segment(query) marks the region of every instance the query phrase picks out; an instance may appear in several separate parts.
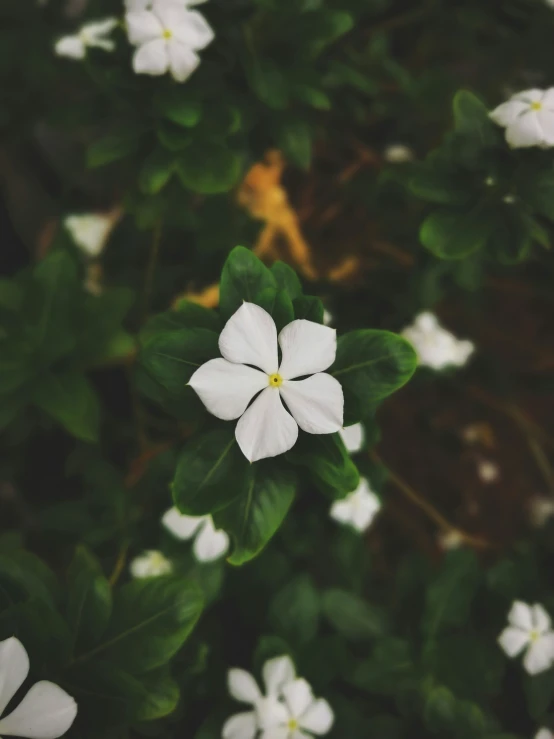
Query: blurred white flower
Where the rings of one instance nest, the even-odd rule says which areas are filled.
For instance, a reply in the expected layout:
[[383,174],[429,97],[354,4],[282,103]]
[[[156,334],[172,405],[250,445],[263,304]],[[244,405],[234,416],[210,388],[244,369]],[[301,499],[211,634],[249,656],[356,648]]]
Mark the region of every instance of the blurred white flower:
[[418,355],[419,364],[437,370],[450,366],[461,366],[465,365],[475,348],[472,342],[465,340],[458,340],[455,336],[440,325],[436,316],[428,311],[417,316],[413,324],[402,331],[402,336],[408,340],[413,346]]
[[510,147],[515,148],[538,146],[544,148],[554,146],[554,87],[547,90],[532,89],[515,94],[506,102],[499,106],[489,114],[491,119],[500,126],[506,128],[506,140]]
[[107,37],[114,29],[118,24],[117,18],[109,18],[101,21],[85,24],[76,34],[63,37],[57,41],[54,48],[57,55],[79,60],[85,59],[87,48],[99,48],[109,52],[115,50],[115,42]]
[[291,683],[295,680],[295,667],[288,656],[282,656],[265,662],[262,673],[267,695],[263,695],[254,677],[243,669],[233,668],[228,671],[228,689],[230,694],[235,700],[251,705],[253,710],[237,714],[229,718],[223,726],[222,735],[223,739],[254,739],[257,735],[259,729],[264,729],[274,725],[283,717],[283,706],[279,701],[279,697],[284,686]]
[[190,10],[182,3],[156,0],[149,9],[132,10],[125,15],[129,42],[138,47],[133,58],[133,69],[138,74],[161,75],[170,72],[176,81],[183,82],[192,74],[200,62],[197,51],[206,47],[214,38],[214,33],[200,12]]
[[[33,685],[17,707],[8,715],[0,719],[0,731],[3,736],[15,736],[30,739],[56,739],[66,733],[73,723],[78,711],[76,701],[60,687],[50,681],[40,681]],[[27,678],[29,671],[29,658],[24,646],[17,638],[12,637],[0,643],[0,716],[5,712],[6,707]]]
[[359,452],[362,448],[364,441],[364,429],[362,423],[358,423],[340,429],[339,433],[345,445],[348,452],[353,453]]
[[[245,301],[227,322],[219,338],[219,348],[223,357],[208,361],[195,371],[189,382],[210,413],[223,420],[239,419],[235,431],[237,442],[244,455],[252,462],[284,453],[293,447],[298,437],[298,427],[310,434],[325,434],[337,432],[342,428],[344,399],[341,385],[334,377],[323,372],[334,362],[337,342],[335,330],[307,320],[296,320],[286,325],[278,335],[274,320],[263,308]],[[279,345],[282,357],[279,364]]]
[[463,544],[464,540],[460,532],[454,529],[451,529],[445,532],[442,532],[438,535],[437,540],[438,546],[444,551],[449,551],[459,549]]
[[414,158],[414,153],[412,149],[403,144],[393,144],[386,147],[383,153],[384,160],[390,163],[404,163],[412,161]]
[[500,471],[497,464],[489,460],[480,460],[477,465],[477,473],[480,480],[486,484],[490,484],[498,480],[500,475]]
[[502,632],[498,639],[498,643],[509,657],[514,657],[525,650],[523,664],[526,671],[530,674],[537,674],[550,668],[554,662],[554,632],[551,628],[551,618],[540,603],[532,606],[520,601],[514,601],[508,616],[509,626]]
[[331,312],[330,312],[326,309],[324,309],[323,321],[324,325],[328,326],[331,325],[334,320],[334,317]]
[[64,219],[64,226],[69,232],[76,245],[89,257],[95,257],[99,256],[107,242],[109,235],[115,224],[114,215],[110,214],[92,213],[88,214],[70,215]]
[[[547,729],[545,728],[541,728],[535,736],[535,739],[554,739],[554,734]],[[554,0],[553,1],[553,6],[554,4]]]
[[532,525],[537,528],[542,528],[554,514],[554,499],[538,496],[536,496],[531,499],[529,509],[529,517]]
[[330,510],[330,514],[332,518],[341,523],[349,525],[360,532],[365,531],[370,525],[381,507],[380,501],[376,494],[372,491],[367,480],[362,478],[357,489],[349,494],[343,499],[334,502]]
[[133,577],[139,579],[143,578],[156,577],[171,573],[173,568],[172,564],[160,551],[154,550],[148,550],[134,559],[130,564],[130,570]]
[[197,560],[201,562],[210,562],[218,559],[226,553],[229,547],[229,538],[224,530],[216,530],[211,515],[195,517],[180,514],[177,508],[172,508],[163,515],[162,523],[177,539],[188,540],[195,537],[193,551]]
[[270,726],[270,730],[264,735],[271,739],[306,739],[315,735],[320,736],[328,733],[334,722],[334,714],[328,702],[323,699],[315,699],[311,687],[305,679],[298,679],[283,686],[281,693],[284,699],[282,706],[281,717],[276,710],[272,718],[276,719],[275,723]]

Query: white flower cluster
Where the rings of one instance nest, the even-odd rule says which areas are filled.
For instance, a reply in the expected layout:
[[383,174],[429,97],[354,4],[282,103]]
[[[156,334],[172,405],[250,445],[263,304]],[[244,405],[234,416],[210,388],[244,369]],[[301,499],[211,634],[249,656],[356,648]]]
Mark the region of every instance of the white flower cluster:
[[[209,45],[214,38],[214,32],[202,15],[191,7],[200,4],[205,0],[126,0],[125,25],[129,41],[136,49],[133,59],[133,68],[136,73],[156,76],[168,73],[178,82],[185,82],[201,62],[197,52]],[[84,59],[89,48],[100,48],[106,51],[113,51],[116,43],[108,36],[121,22],[113,17],[98,22],[85,24],[76,34],[59,39],[55,45],[56,54],[74,59]]]
[[517,93],[490,113],[491,120],[506,129],[506,140],[511,148],[524,148],[536,146],[543,148],[548,148],[554,146],[554,87],[546,90],[533,89]]
[[529,674],[534,675],[549,669],[554,665],[554,633],[552,629],[551,618],[541,604],[529,605],[520,601],[514,601],[508,616],[508,625],[500,635],[498,641],[500,646],[509,657],[514,657],[524,651],[523,666]]
[[56,684],[44,680],[34,684],[16,708],[6,716],[2,717],[7,706],[28,676],[30,664],[28,654],[21,642],[15,636],[0,642],[0,735],[22,737],[28,739],[56,739],[66,733],[73,723],[77,714],[77,705],[74,699]]
[[296,677],[295,667],[287,655],[269,660],[265,663],[262,670],[266,694],[262,693],[254,677],[245,670],[235,668],[228,671],[228,687],[230,695],[236,700],[250,705],[252,710],[234,715],[223,726],[222,735],[223,739],[267,739],[308,739],[314,735],[321,736],[329,732],[334,722],[334,713],[325,699],[316,699],[310,686],[306,680]]
[[465,365],[475,348],[472,342],[465,340],[459,340],[451,333],[441,326],[436,316],[428,311],[417,316],[413,324],[402,331],[402,336],[412,344],[418,356],[419,364],[436,370],[440,370],[450,366],[461,366]]

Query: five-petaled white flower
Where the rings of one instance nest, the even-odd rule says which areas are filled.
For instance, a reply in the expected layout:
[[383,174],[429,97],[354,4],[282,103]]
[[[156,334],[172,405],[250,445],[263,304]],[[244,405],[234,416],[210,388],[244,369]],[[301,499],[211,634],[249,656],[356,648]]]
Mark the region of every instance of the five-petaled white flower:
[[357,489],[349,494],[343,499],[335,501],[332,505],[330,512],[332,518],[341,523],[349,525],[360,532],[365,531],[370,525],[381,507],[380,501],[376,494],[372,491],[367,480],[362,478]]
[[[50,681],[41,681],[33,685],[17,707],[8,715],[0,719],[0,735],[23,737],[27,739],[56,739],[66,733],[73,723],[77,713],[77,705],[74,699],[60,687]],[[0,643],[0,718],[15,694],[22,685],[29,673],[29,659],[25,648],[17,638],[12,637]]]
[[465,365],[475,348],[472,342],[465,340],[458,340],[455,336],[440,325],[436,316],[428,311],[417,316],[413,324],[402,331],[402,336],[408,340],[413,346],[418,355],[419,364],[437,370],[450,366],[461,366]]
[[189,10],[183,3],[155,1],[150,9],[134,10],[126,14],[127,31],[130,43],[138,47],[133,58],[133,68],[137,74],[162,75],[169,71],[176,81],[183,82],[192,74],[200,62],[197,51],[206,47],[214,39],[214,33],[204,17],[197,11]]
[[506,102],[499,106],[489,114],[491,119],[500,126],[506,128],[506,140],[510,147],[517,148],[537,146],[546,148],[554,146],[554,87],[546,90],[533,89],[515,94]]
[[109,52],[115,50],[115,42],[107,37],[114,29],[118,24],[117,18],[109,18],[102,21],[94,22],[86,24],[79,30],[77,34],[63,37],[57,41],[54,48],[57,55],[79,60],[84,59],[86,55],[87,48],[99,48]]
[[91,213],[87,214],[70,215],[64,219],[64,225],[70,234],[76,245],[89,257],[96,257],[100,255],[107,241],[116,219],[113,214],[99,214]]
[[[341,385],[334,377],[323,372],[333,363],[336,353],[336,330],[304,319],[296,320],[284,327],[278,336],[273,318],[262,308],[246,301],[227,322],[219,338],[219,348],[224,358],[211,359],[192,374],[189,384],[196,392],[210,413],[223,420],[239,419],[235,433],[238,444],[247,459],[252,462],[284,453],[293,447],[298,437],[298,427],[311,434],[326,434],[339,431],[342,427],[344,400]],[[278,346],[283,354],[279,364]],[[249,407],[250,402],[259,392],[258,396]]]
[[133,560],[130,564],[130,570],[133,577],[138,579],[143,578],[155,577],[170,574],[173,568],[171,561],[166,558],[161,551],[153,550],[147,550]]
[[222,739],[254,739],[259,729],[264,729],[275,724],[283,715],[279,698],[283,686],[292,683],[295,679],[295,667],[288,656],[283,656],[266,661],[262,669],[262,673],[266,691],[266,696],[262,693],[254,677],[243,669],[233,668],[228,671],[228,689],[230,694],[235,700],[251,705],[253,710],[237,714],[229,718],[223,726]]
[[180,514],[177,508],[172,508],[165,513],[162,519],[163,524],[177,539],[188,540],[195,536],[193,551],[197,560],[201,562],[211,562],[218,559],[226,553],[229,547],[229,538],[225,531],[216,529],[211,515],[195,517]]
[[275,711],[268,725],[268,729],[261,739],[307,739],[313,735],[321,736],[329,732],[334,722],[334,714],[328,702],[323,699],[316,699],[310,686],[305,679],[300,678],[282,686],[281,693],[284,701],[281,705],[280,716],[279,711]]
[[535,739],[554,739],[554,735],[551,731],[546,728],[541,728],[538,732],[535,737]]
[[526,671],[533,675],[549,669],[554,662],[554,632],[551,628],[551,620],[549,615],[539,603],[532,606],[520,601],[515,601],[508,615],[509,626],[502,632],[498,640],[499,644],[509,657],[515,657],[525,649],[523,664]]
[[357,423],[338,430],[348,452],[352,454],[360,451],[364,442],[364,429],[362,423]]

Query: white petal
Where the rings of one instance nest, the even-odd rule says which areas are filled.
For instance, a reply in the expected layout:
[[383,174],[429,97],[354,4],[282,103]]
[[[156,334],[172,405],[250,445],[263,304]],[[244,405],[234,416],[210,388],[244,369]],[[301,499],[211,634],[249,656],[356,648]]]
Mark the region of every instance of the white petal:
[[439,327],[439,324],[437,316],[430,312],[424,312],[419,314],[414,321],[414,325],[419,329],[424,332],[432,332]]
[[54,49],[57,55],[79,60],[84,58],[86,54],[86,48],[82,40],[77,36],[69,36],[59,39],[56,43]]
[[533,627],[537,630],[542,634],[543,634],[549,631],[551,626],[551,620],[549,615],[546,611],[543,606],[539,604],[532,605],[532,615]]
[[547,110],[554,110],[554,88],[550,88],[545,91],[543,96],[542,103],[543,108]]
[[95,257],[99,255],[103,249],[113,225],[113,219],[107,216],[92,214],[85,214],[81,215],[72,215],[65,218],[64,225],[70,233],[73,240],[88,256]]
[[500,635],[498,639],[498,643],[504,651],[509,657],[513,657],[520,653],[525,646],[530,643],[530,638],[527,632],[517,628],[511,627],[507,627]]
[[554,112],[543,108],[537,112],[537,118],[542,131],[543,144],[551,146],[554,145]]
[[29,659],[26,650],[20,641],[15,636],[0,642],[0,716],[2,715],[8,703],[25,680],[29,671]]
[[168,42],[169,65],[171,73],[174,79],[179,82],[185,82],[195,70],[200,63],[200,59],[196,53],[188,46],[175,39],[173,39]]
[[265,662],[262,672],[267,695],[277,695],[284,684],[291,682],[295,679],[295,668],[293,663],[289,656],[283,656],[274,658]]
[[299,720],[299,725],[303,728],[317,735],[322,735],[328,732],[332,727],[334,720],[334,714],[329,704],[326,700],[320,699],[312,703]]
[[535,110],[522,115],[515,123],[507,128],[506,133],[506,139],[509,145],[513,148],[520,148],[534,146],[540,146],[543,142],[543,135]]
[[228,672],[228,689],[230,694],[235,700],[247,703],[254,704],[262,697],[261,692],[253,676],[245,670],[238,668],[231,668]]
[[33,686],[19,705],[11,714],[0,720],[0,733],[12,736],[24,737],[28,739],[55,739],[63,735],[71,726],[77,714],[77,705],[74,699],[58,686],[48,681],[40,681]]
[[507,127],[515,123],[520,116],[529,110],[529,103],[527,102],[515,100],[511,100],[504,103],[499,106],[489,114],[490,118],[497,124],[504,127]]
[[330,516],[335,520],[343,524],[353,524],[354,508],[352,500],[349,495],[346,499],[335,501],[332,505],[330,511]]
[[280,388],[281,394],[289,410],[301,429],[311,434],[324,434],[337,432],[342,428],[344,415],[344,398],[341,385],[335,378],[325,373],[320,373],[300,381],[285,381]]
[[169,64],[169,58],[167,50],[167,45],[164,39],[157,39],[148,42],[138,48],[133,57],[133,69],[138,74],[161,75],[167,72]]
[[552,665],[553,661],[553,656],[550,643],[540,638],[531,643],[525,654],[523,661],[524,668],[529,674],[534,675],[549,669]]
[[164,29],[157,16],[152,12],[145,10],[128,13],[125,18],[129,42],[134,45],[142,45],[154,40],[162,38]]
[[243,414],[254,395],[269,386],[268,375],[244,364],[236,364],[220,357],[209,361],[202,365],[192,376],[189,381],[189,385],[194,389],[210,413],[223,420],[234,420]]
[[194,542],[193,551],[198,561],[203,562],[211,562],[217,560],[226,553],[229,547],[229,538],[225,531],[215,529],[212,519],[208,517],[205,524]]
[[130,12],[142,11],[151,7],[153,0],[125,0],[125,11]]
[[535,739],[553,739],[553,735],[552,734],[548,729],[544,728],[543,728],[539,730],[539,732],[535,735]]
[[290,717],[289,712],[285,705],[275,695],[262,698],[256,703],[256,714],[258,726],[261,730],[267,730],[286,725]]
[[138,578],[145,578],[162,576],[170,573],[173,569],[172,564],[161,552],[154,550],[149,550],[140,556],[134,559],[130,564],[130,571],[133,577]]
[[187,540],[193,537],[201,525],[207,520],[207,516],[194,517],[181,514],[177,508],[173,507],[166,512],[162,518],[162,524],[177,538],[181,540]]
[[174,34],[177,39],[191,47],[192,49],[199,50],[204,48],[210,44],[214,39],[215,35],[212,29],[203,16],[198,11],[188,11],[182,23],[174,27]]
[[293,447],[298,437],[298,427],[296,422],[283,406],[278,389],[268,387],[259,396],[239,420],[236,427],[235,435],[240,448],[249,461],[253,462],[265,458],[280,455]]
[[511,100],[523,101],[529,104],[536,103],[542,103],[545,93],[546,92],[542,90],[537,88],[532,88],[532,89],[520,92],[512,96]]
[[228,719],[224,725],[222,731],[222,739],[255,739],[257,730],[256,718],[254,712],[244,712],[246,713],[237,714]]
[[355,453],[361,450],[364,440],[364,430],[361,423],[357,423],[346,427],[339,430],[339,432],[348,452]]
[[86,24],[82,27],[81,32],[86,38],[92,40],[96,39],[98,40],[112,32],[118,25],[119,21],[114,17],[103,20]]
[[304,319],[298,319],[285,326],[279,335],[279,342],[282,352],[282,360],[279,372],[284,379],[292,379],[321,372],[328,368],[335,361],[337,343],[336,330]]
[[354,504],[352,519],[352,524],[358,531],[363,532],[369,527],[381,507],[380,500],[370,488],[366,480],[362,479],[358,488],[353,494]]
[[312,690],[308,682],[304,679],[300,678],[284,686],[282,690],[283,696],[292,716],[297,719],[304,714],[307,710],[314,702],[314,698]]
[[278,368],[278,357],[277,334],[275,323],[272,317],[262,308],[252,303],[244,302],[227,322],[219,338],[219,348],[224,358],[231,362],[253,365],[262,369],[268,374],[276,373]]
[[531,607],[522,601],[514,601],[508,615],[508,622],[512,625],[528,632],[532,631],[534,627],[533,622],[533,617]]
[[263,731],[260,736],[260,739],[291,739],[291,735],[289,730],[286,726],[284,727],[276,727]]

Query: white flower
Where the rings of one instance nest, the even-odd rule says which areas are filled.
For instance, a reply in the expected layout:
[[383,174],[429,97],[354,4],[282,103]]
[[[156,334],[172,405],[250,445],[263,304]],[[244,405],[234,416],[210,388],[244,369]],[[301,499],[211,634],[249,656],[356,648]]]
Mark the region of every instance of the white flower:
[[554,633],[551,629],[551,619],[543,607],[539,604],[530,606],[520,601],[515,601],[508,615],[509,626],[502,632],[498,640],[500,646],[509,657],[514,657],[525,649],[523,664],[526,671],[530,674],[534,675],[550,668],[554,662]]
[[345,445],[348,452],[355,453],[360,451],[364,442],[364,429],[361,423],[357,423],[346,427],[339,430],[340,435]]
[[165,513],[162,519],[163,525],[176,537],[182,540],[188,540],[195,536],[193,548],[194,556],[201,562],[211,562],[223,556],[229,548],[229,538],[224,530],[216,530],[211,515],[195,517],[180,514],[177,508],[172,508]]
[[547,729],[545,728],[541,728],[538,732],[535,737],[535,739],[554,739],[554,735]]
[[57,55],[67,57],[74,59],[85,59],[87,48],[100,48],[106,51],[113,51],[115,48],[115,43],[110,39],[106,38],[118,24],[117,18],[109,18],[101,21],[85,24],[77,34],[63,37],[57,41],[54,48]]
[[376,494],[372,491],[367,480],[362,478],[357,489],[349,494],[343,499],[335,501],[332,505],[330,512],[332,518],[341,523],[349,525],[360,532],[365,531],[370,525],[381,507],[380,501]]
[[154,550],[147,550],[141,555],[137,557],[131,562],[130,567],[131,574],[135,578],[140,578],[157,577],[171,573],[173,568],[171,563],[160,551]]
[[86,254],[90,257],[96,257],[100,255],[107,241],[115,222],[112,214],[108,215],[91,213],[91,214],[70,215],[64,219],[64,226],[69,232],[76,245]]
[[284,701],[281,711],[282,715],[278,717],[278,711],[274,711],[272,719],[276,719],[274,724],[266,724],[268,728],[262,735],[261,739],[306,739],[314,735],[320,736],[328,733],[334,723],[334,714],[328,702],[323,699],[316,699],[309,684],[303,679],[298,679],[284,685],[281,690]]
[[441,532],[437,537],[438,547],[444,551],[449,551],[458,549],[464,544],[464,539],[461,533],[453,528],[445,532]]
[[477,473],[481,481],[487,484],[493,483],[498,480],[500,473],[498,465],[490,460],[480,460],[477,465]]
[[554,499],[536,496],[531,499],[530,503],[529,514],[531,523],[534,527],[539,528],[543,527],[554,514]]
[[293,682],[295,678],[295,667],[288,656],[282,656],[265,662],[262,671],[266,692],[264,697],[253,675],[242,669],[235,668],[228,670],[228,687],[230,695],[236,700],[252,705],[253,710],[234,715],[227,720],[223,727],[222,735],[223,739],[254,739],[259,729],[274,725],[283,717],[283,707],[278,700],[283,686]]
[[411,161],[414,159],[414,153],[412,149],[405,145],[401,144],[392,144],[385,148],[383,155],[385,160],[389,163],[403,163]]
[[[55,739],[65,734],[72,725],[77,714],[77,705],[74,699],[57,685],[48,681],[40,681],[33,685],[17,707],[8,715],[0,719],[0,735],[23,737],[27,739]],[[6,707],[27,677],[29,672],[29,659],[25,648],[17,638],[12,637],[0,643],[0,715],[1,717]]]
[[[262,308],[246,301],[227,322],[219,338],[219,349],[224,357],[208,361],[192,375],[189,384],[196,392],[210,413],[221,419],[230,421],[239,418],[235,433],[238,444],[247,459],[252,462],[284,453],[293,447],[297,440],[299,427],[307,433],[322,434],[337,432],[342,427],[344,399],[340,383],[334,377],[322,372],[333,363],[336,353],[336,330],[307,320],[296,320],[284,327],[278,336],[273,318]],[[278,345],[281,349],[282,359],[279,366]],[[259,394],[249,407],[250,401]],[[282,401],[287,404],[287,412]]]
[[506,140],[511,148],[518,148],[536,146],[545,148],[554,146],[554,87],[547,90],[533,89],[516,94],[489,114],[491,119],[497,124],[506,128]]
[[154,1],[151,10],[134,10],[126,15],[127,30],[130,43],[138,47],[133,57],[133,68],[137,74],[162,75],[169,71],[176,81],[183,82],[193,73],[201,60],[195,51],[205,48],[214,39],[214,33],[200,12],[188,10],[182,3]]
[[474,350],[472,342],[465,340],[459,340],[440,325],[436,316],[428,311],[417,316],[413,324],[405,329],[402,334],[413,346],[417,353],[420,365],[427,366],[437,370],[450,366],[464,366]]

